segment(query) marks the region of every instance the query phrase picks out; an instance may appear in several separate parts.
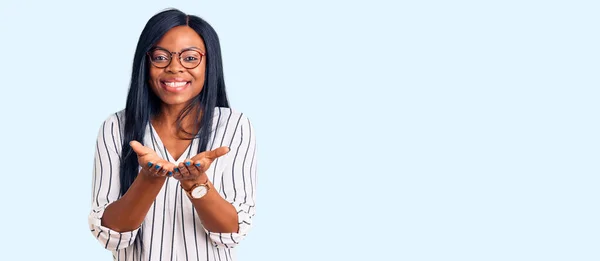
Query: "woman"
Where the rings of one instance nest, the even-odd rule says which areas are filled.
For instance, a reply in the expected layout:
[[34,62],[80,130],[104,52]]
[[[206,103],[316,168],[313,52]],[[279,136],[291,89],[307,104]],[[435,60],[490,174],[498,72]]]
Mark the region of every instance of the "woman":
[[131,82],[125,109],[108,117],[101,126],[96,145],[93,179],[92,209],[89,218],[91,233],[107,249],[112,251],[114,260],[237,260],[233,248],[245,237],[251,226],[255,210],[256,164],[254,130],[246,116],[229,108],[226,95],[218,36],[212,27],[201,18],[170,9],[157,14],[150,19],[141,33],[134,58]]

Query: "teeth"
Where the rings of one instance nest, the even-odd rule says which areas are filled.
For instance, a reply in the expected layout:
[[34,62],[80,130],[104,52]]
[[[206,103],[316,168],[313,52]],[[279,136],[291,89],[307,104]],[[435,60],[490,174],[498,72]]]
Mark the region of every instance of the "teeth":
[[166,85],[170,87],[181,87],[187,84],[187,82],[165,82]]

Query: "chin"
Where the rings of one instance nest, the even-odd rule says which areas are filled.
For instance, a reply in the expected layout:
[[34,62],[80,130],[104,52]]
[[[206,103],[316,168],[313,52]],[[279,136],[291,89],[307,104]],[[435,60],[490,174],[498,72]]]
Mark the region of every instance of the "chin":
[[183,105],[188,103],[192,100],[190,98],[176,97],[162,97],[161,99],[164,104],[169,105]]
[[[153,92],[154,91],[160,99],[164,105],[173,106],[185,105],[189,103],[198,96],[201,91],[191,93],[189,92],[193,90],[191,88],[187,88],[187,90],[183,90],[178,93],[171,92],[159,87],[160,88],[154,88]],[[192,87],[191,85],[187,87]]]

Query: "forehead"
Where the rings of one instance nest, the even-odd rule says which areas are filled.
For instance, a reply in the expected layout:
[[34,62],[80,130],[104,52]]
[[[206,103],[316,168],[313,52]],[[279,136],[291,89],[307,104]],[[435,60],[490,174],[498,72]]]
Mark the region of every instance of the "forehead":
[[178,26],[169,30],[156,44],[156,45],[167,49],[171,51],[178,51],[182,49],[192,47],[196,47],[206,51],[203,40],[193,29],[187,26]]

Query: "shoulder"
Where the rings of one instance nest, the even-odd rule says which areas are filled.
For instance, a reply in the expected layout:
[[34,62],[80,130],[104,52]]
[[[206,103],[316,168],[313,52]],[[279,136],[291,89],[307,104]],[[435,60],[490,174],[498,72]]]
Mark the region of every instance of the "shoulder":
[[248,139],[253,140],[255,136],[254,128],[250,121],[249,117],[244,113],[231,108],[220,107],[216,107],[213,118],[213,130],[219,135],[223,135],[223,139],[227,139],[228,136],[231,139]]
[[213,116],[213,120],[216,125],[229,125],[250,124],[250,121],[248,117],[245,113],[238,111],[232,108],[222,107],[215,107]]
[[103,124],[107,124],[112,123],[119,124],[123,123],[125,112],[124,108],[123,110],[117,111],[110,114],[105,117],[103,122],[101,123]]
[[100,128],[100,132],[118,133],[116,132],[118,131],[123,131],[124,123],[124,114],[125,116],[124,110],[119,110],[121,111],[114,112],[106,116],[102,122],[101,123]]

